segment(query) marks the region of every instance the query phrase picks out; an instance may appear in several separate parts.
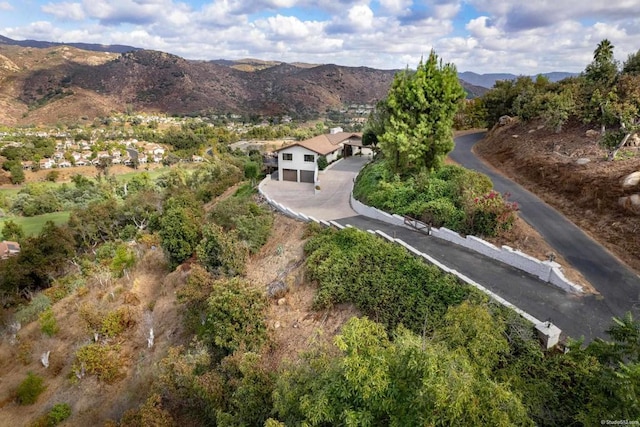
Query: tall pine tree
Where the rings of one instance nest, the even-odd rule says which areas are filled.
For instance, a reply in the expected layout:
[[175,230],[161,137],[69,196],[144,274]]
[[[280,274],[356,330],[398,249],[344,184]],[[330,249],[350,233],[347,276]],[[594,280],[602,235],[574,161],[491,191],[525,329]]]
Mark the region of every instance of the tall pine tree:
[[423,169],[432,170],[436,169],[441,165],[444,158],[454,147],[452,131],[454,117],[460,100],[464,98],[465,93],[459,82],[454,64],[443,64],[432,50],[426,62],[421,60],[415,72],[407,70],[396,75],[385,104],[389,114],[383,134],[379,138],[380,146],[394,173],[406,174]]

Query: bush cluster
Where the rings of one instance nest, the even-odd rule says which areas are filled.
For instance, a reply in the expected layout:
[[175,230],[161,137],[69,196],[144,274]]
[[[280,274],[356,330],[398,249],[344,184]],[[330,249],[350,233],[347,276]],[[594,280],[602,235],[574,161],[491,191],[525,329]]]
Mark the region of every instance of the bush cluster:
[[28,371],[27,377],[19,386],[16,393],[19,405],[30,405],[35,403],[41,393],[45,391],[46,387],[43,378]]
[[91,375],[95,375],[100,380],[106,383],[113,383],[120,379],[122,374],[120,369],[122,365],[120,354],[120,347],[117,345],[105,345],[98,343],[92,343],[82,347],[76,351],[75,355],[76,359],[72,368],[72,372],[77,375],[81,375],[85,372]]
[[70,417],[72,413],[72,410],[70,405],[66,403],[58,403],[53,406],[49,411],[49,412],[39,417],[33,422],[30,425],[30,427],[53,427],[58,425]]
[[444,274],[436,267],[425,263],[409,254],[404,248],[394,245],[390,245],[378,238],[351,228],[336,232],[328,230],[310,239],[305,246],[307,257],[306,264],[308,279],[316,281],[319,285],[314,302],[315,308],[325,308],[336,304],[349,302],[353,303],[368,316],[383,324],[392,331],[399,323],[415,332],[421,333],[425,323],[425,318],[429,318],[429,328],[434,327],[450,305],[458,304],[470,294],[469,288],[460,284],[454,276]]
[[517,205],[506,201],[500,194],[492,190],[492,183],[485,175],[453,165],[446,165],[434,172],[422,172],[414,176],[404,177],[390,174],[383,159],[367,166],[359,175],[354,188],[354,196],[365,203],[385,211],[418,219],[435,227],[445,227],[461,233],[483,236],[495,236],[511,229],[516,217]]
[[238,349],[242,349],[251,351],[257,350],[266,342],[267,334],[264,318],[268,302],[262,292],[243,279],[232,278],[218,280],[213,282],[210,296],[207,301],[206,318],[200,329],[199,334],[203,341],[212,347],[221,350],[226,353],[231,353]]
[[48,308],[40,314],[39,319],[40,326],[42,332],[50,337],[54,336],[60,329],[52,309]]
[[268,240],[273,222],[273,215],[270,210],[256,203],[252,198],[253,193],[248,193],[242,191],[233,196],[217,203],[210,212],[209,217],[211,220],[220,226],[226,231],[237,230],[239,240],[245,242],[251,253],[256,253]]

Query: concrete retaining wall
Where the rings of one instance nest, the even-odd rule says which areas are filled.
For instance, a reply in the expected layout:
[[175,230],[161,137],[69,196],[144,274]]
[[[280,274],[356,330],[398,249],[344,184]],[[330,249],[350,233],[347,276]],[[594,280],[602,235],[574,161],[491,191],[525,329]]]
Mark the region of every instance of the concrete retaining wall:
[[[550,261],[542,261],[505,245],[499,248],[492,244],[474,236],[463,237],[458,233],[443,227],[440,228],[430,228],[430,234],[435,237],[469,249],[533,275],[567,292],[582,293],[583,289],[580,285],[573,283],[564,276],[560,264]],[[351,194],[351,208],[359,214],[395,225],[399,225],[412,229],[404,223],[404,218],[397,215],[391,215],[378,209],[366,205],[356,200]],[[418,222],[420,226],[428,229],[428,225]]]
[[350,202],[351,206],[354,211],[361,215],[379,220],[388,223],[401,226],[404,226],[404,219],[396,215],[392,215],[380,210],[366,205],[355,199],[351,193]]

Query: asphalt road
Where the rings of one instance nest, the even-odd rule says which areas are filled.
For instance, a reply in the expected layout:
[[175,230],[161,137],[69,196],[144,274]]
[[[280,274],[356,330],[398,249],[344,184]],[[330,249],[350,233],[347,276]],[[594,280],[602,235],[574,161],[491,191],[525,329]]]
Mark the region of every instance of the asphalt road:
[[630,310],[636,319],[640,314],[640,277],[589,236],[558,212],[530,192],[497,172],[473,154],[471,150],[474,144],[484,137],[484,133],[477,133],[456,138],[455,150],[449,155],[453,160],[466,167],[484,173],[490,177],[498,191],[511,193],[510,200],[515,201],[519,204],[521,217],[541,234],[545,240],[591,283],[598,291],[612,316],[622,316]]

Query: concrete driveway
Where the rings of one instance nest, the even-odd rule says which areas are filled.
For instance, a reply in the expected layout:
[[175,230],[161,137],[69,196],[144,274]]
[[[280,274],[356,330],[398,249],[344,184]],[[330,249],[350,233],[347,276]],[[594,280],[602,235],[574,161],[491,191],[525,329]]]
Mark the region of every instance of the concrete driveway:
[[355,156],[340,160],[319,173],[319,181],[320,191],[315,191],[313,183],[300,183],[284,181],[266,180],[262,183],[262,190],[270,198],[294,211],[302,213],[320,220],[331,220],[359,215],[351,209],[349,201],[354,179],[360,170],[372,158],[365,156]]

